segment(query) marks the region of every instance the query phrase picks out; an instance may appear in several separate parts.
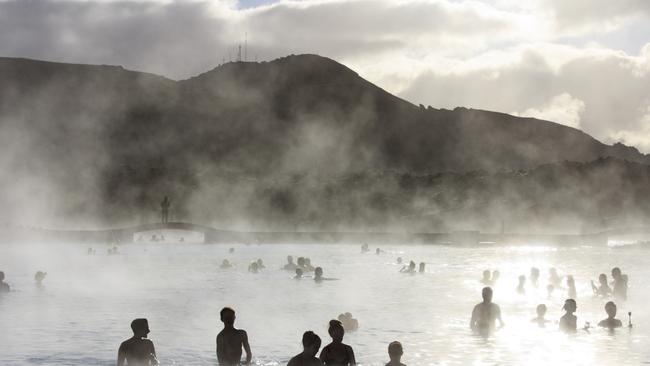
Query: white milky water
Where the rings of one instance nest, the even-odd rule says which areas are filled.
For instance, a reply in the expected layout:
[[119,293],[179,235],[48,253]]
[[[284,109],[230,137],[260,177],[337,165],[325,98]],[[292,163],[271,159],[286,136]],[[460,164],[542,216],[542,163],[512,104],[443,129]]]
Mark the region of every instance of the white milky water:
[[[220,329],[219,310],[228,305],[237,311],[236,327],[248,331],[255,365],[280,365],[301,351],[301,334],[312,329],[328,344],[327,322],[342,312],[350,312],[359,320],[360,330],[345,335],[344,342],[352,346],[361,365],[383,365],[388,361],[387,344],[398,339],[404,346],[403,362],[409,365],[630,365],[650,363],[650,290],[644,283],[650,278],[649,251],[642,248],[617,249],[601,247],[556,248],[533,246],[509,247],[460,247],[416,245],[380,245],[387,253],[375,255],[376,244],[370,243],[371,253],[361,254],[359,245],[332,244],[314,245],[210,245],[194,243],[137,243],[121,245],[117,255],[106,255],[107,245],[94,245],[97,255],[86,255],[87,246],[75,244],[0,245],[0,267],[13,291],[0,295],[0,365],[114,365],[119,344],[131,336],[130,323],[133,318],[147,317],[161,365],[216,365],[215,338]],[[619,318],[627,325],[627,312],[632,310],[634,327],[610,332],[597,328],[567,336],[556,329],[566,291],[557,291],[552,299],[547,299],[545,290],[549,267],[554,266],[563,275],[571,274],[576,278],[579,327],[588,321],[594,325],[606,316],[603,307],[606,300],[592,297],[589,281],[619,265],[630,278],[629,302],[619,303]],[[472,335],[467,326],[472,307],[480,301],[480,279],[483,269],[498,269],[502,274],[493,299],[501,306],[506,326],[488,340]],[[311,279],[292,280],[293,274],[279,269],[288,255],[310,257],[314,265],[323,266],[326,276],[340,279],[317,284]],[[528,274],[532,265],[542,270],[539,292],[528,286],[527,296],[516,295],[517,275]],[[400,267],[394,262],[397,257],[427,263],[426,273],[412,275],[397,273]],[[531,323],[537,303],[546,303],[551,323],[543,330]],[[247,272],[249,261],[262,258],[268,268],[257,274]],[[42,287],[36,287],[33,277],[37,269],[48,273]],[[218,268],[223,259],[229,259],[236,267],[226,270]]]

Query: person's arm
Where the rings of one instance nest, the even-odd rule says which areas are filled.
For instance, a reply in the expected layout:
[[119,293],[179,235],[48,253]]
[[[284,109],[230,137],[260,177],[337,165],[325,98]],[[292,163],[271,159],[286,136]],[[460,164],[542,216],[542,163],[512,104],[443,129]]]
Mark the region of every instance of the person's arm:
[[217,336],[216,341],[216,353],[218,361],[219,366],[220,365],[225,363],[225,354],[224,356],[225,349],[224,345],[221,344],[221,340],[219,336]]
[[470,329],[475,330],[477,318],[477,307],[475,306],[472,312],[470,323]]
[[149,341],[150,345],[150,357],[151,365],[158,365],[159,363],[156,356],[155,347],[153,343],[154,342]]
[[499,320],[500,326],[500,327],[504,327],[505,325],[504,321],[502,320],[500,308],[498,305],[494,305],[496,306],[497,319]]
[[124,366],[125,364],[126,356],[122,346],[121,344],[118,350],[117,366]]
[[242,330],[241,332],[242,340],[242,344],[244,348],[246,355],[246,359],[245,364],[248,365],[250,364],[252,359],[252,355],[248,339],[247,334],[246,332]]
[[348,356],[350,361],[349,362],[349,366],[355,366],[356,364],[355,356],[353,351],[352,347],[349,346],[347,347],[348,351]]

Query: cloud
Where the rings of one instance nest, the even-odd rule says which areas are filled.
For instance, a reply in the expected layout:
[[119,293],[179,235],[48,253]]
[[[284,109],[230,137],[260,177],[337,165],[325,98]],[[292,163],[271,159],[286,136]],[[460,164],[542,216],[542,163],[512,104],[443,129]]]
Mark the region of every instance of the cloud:
[[580,122],[581,116],[585,109],[585,103],[567,93],[563,93],[553,97],[540,108],[530,108],[520,113],[513,112],[514,115],[518,115],[524,117],[529,117],[556,122],[573,128],[580,129]]

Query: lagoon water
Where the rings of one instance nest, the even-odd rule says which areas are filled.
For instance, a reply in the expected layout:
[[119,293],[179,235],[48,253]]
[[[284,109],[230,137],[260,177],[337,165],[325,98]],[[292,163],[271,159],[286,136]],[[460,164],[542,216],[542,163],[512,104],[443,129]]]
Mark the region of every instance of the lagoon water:
[[[371,253],[361,254],[359,245],[334,244],[312,245],[212,245],[189,243],[137,243],[121,245],[117,255],[107,255],[108,245],[94,245],[97,255],[86,255],[87,246],[75,244],[0,245],[0,270],[4,271],[13,292],[0,296],[0,365],[114,365],[118,344],[132,335],[128,324],[136,317],[147,317],[161,365],[216,365],[215,338],[221,328],[219,309],[231,305],[237,312],[236,326],[248,331],[255,365],[282,365],[301,350],[300,339],[304,330],[314,330],[327,344],[327,321],[349,310],[360,322],[360,330],[345,335],[344,342],[352,346],[361,365],[384,365],[388,360],[386,349],[389,342],[399,339],[404,345],[403,363],[414,365],[634,365],[650,362],[650,290],[645,282],[650,279],[649,252],[642,248],[619,249],[589,246],[566,248],[535,246],[501,247],[461,247],[414,245],[381,245],[386,252],[377,256],[370,242]],[[559,290],[548,300],[545,290],[549,267],[557,267],[561,275],[572,274],[578,286],[578,326],[588,321],[594,325],[605,316],[603,307],[606,300],[593,298],[588,281],[618,265],[630,276],[629,302],[619,303],[619,318],[627,324],[627,312],[632,310],[634,327],[620,329],[612,333],[597,328],[566,336],[556,329],[566,291]],[[506,326],[489,339],[473,336],[467,326],[472,307],[480,301],[480,273],[487,268],[501,271],[501,280],[495,288],[494,302],[500,304]],[[340,279],[316,284],[312,279],[292,280],[292,274],[279,269],[288,255],[310,257],[313,264],[324,268],[326,276]],[[541,268],[540,288],[536,292],[529,284],[527,296],[516,295],[517,275],[528,274],[531,266]],[[398,274],[397,257],[427,263],[426,274]],[[537,303],[547,303],[550,323],[544,330],[531,323]],[[247,272],[247,263],[261,257],[268,268],[256,274]],[[32,276],[39,269],[48,273],[42,287],[36,287]],[[236,264],[231,270],[218,268],[224,258]]]

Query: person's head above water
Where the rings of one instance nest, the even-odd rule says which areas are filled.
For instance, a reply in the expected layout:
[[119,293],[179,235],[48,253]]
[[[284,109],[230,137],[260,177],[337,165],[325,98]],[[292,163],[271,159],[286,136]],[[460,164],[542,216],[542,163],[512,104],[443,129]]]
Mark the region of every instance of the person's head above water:
[[621,274],[621,271],[619,267],[614,267],[611,271],[611,276],[615,279],[616,279],[620,278]]
[[149,333],[150,332],[147,319],[145,318],[136,318],[138,319],[134,319],[131,323],[131,328],[133,332],[135,337],[142,337],[142,338],[146,337]]
[[398,264],[401,264],[403,260],[402,259],[401,257],[398,257],[396,261],[397,261]]
[[425,266],[427,265],[423,262],[420,262],[419,266],[419,270],[420,272],[424,272],[425,270]]
[[604,273],[603,273],[599,275],[599,283],[602,285],[607,285],[607,275]]
[[303,257],[299,257],[297,260],[297,264],[300,266],[304,266],[305,262],[305,258]]
[[290,264],[294,263],[293,262],[293,257],[290,255],[288,255],[287,258],[287,262]]
[[491,274],[490,270],[484,270],[483,273],[483,279],[485,280],[489,280],[491,276]]
[[566,299],[562,309],[569,313],[572,313],[576,311],[577,309],[577,304],[575,300],[573,299]]
[[388,353],[391,360],[395,360],[398,361],[400,360],[402,355],[403,355],[403,349],[402,344],[398,341],[394,341],[389,344],[388,349]]
[[608,315],[608,317],[612,319],[615,318],[617,311],[617,307],[615,303],[611,301],[610,301],[605,304],[605,310]]
[[338,320],[330,320],[329,325],[328,332],[332,339],[336,342],[342,342],[345,332],[342,323]]
[[5,277],[5,275],[3,271],[0,271],[0,282],[4,281]]
[[485,303],[490,303],[492,300],[493,294],[493,290],[489,287],[484,287],[482,290],[482,297]]
[[321,344],[321,338],[316,334],[312,331],[306,331],[303,335],[302,339],[303,349],[304,347],[304,352],[313,357],[317,354],[320,348]]
[[547,308],[545,304],[539,304],[536,308],[536,312],[538,317],[542,319],[545,315],[547,311]]
[[301,278],[303,275],[303,270],[299,268],[296,268],[295,272],[296,274],[295,278]]
[[223,323],[227,326],[233,326],[236,318],[235,312],[232,308],[226,307],[224,307],[220,312],[220,318]]
[[323,269],[320,267],[316,267],[314,272],[315,276],[316,277],[318,278],[322,276],[323,274]]

